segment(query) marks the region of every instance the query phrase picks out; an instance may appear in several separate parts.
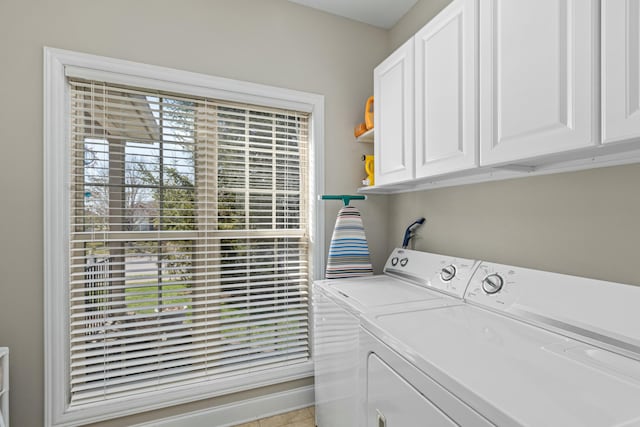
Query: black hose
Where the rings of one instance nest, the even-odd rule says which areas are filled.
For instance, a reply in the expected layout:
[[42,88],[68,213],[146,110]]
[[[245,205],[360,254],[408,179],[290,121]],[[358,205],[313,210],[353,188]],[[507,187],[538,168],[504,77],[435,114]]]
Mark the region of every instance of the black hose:
[[402,245],[402,248],[407,248],[408,245],[410,240],[413,236],[413,232],[421,225],[425,222],[425,218],[423,217],[418,219],[408,226],[405,232]]

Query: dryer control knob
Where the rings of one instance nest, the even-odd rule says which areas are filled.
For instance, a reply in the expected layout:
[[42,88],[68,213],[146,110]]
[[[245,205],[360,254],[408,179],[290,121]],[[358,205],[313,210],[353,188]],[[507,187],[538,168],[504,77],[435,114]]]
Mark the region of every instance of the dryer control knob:
[[483,279],[482,284],[482,289],[488,294],[494,294],[501,290],[504,282],[501,276],[497,274],[490,274]]
[[399,260],[399,258],[397,257],[393,257],[391,260],[391,262],[392,266],[396,266]]
[[445,282],[449,282],[450,281],[454,278],[456,274],[456,270],[455,266],[452,264],[442,268],[440,275],[441,279]]
[[406,266],[409,260],[408,258],[404,258],[400,260],[400,264],[402,267]]

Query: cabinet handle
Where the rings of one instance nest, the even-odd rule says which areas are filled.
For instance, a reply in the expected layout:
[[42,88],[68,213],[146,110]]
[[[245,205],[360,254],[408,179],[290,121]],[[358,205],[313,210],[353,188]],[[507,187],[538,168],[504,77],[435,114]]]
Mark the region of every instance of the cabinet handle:
[[376,409],[377,415],[377,427],[386,427],[386,419],[384,415],[379,411],[381,410]]

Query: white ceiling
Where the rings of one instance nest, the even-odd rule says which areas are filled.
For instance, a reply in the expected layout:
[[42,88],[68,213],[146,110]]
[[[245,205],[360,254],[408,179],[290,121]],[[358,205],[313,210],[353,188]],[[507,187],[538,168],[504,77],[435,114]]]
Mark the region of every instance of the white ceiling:
[[386,29],[390,29],[418,0],[289,0],[289,1],[362,22]]

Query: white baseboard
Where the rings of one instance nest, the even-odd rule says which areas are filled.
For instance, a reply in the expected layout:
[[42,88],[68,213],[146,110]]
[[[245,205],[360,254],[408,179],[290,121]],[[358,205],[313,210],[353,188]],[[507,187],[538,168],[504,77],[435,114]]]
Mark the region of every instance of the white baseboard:
[[289,390],[219,406],[204,410],[192,412],[136,425],[131,427],[228,427],[279,414],[314,405],[314,389],[313,385]]

